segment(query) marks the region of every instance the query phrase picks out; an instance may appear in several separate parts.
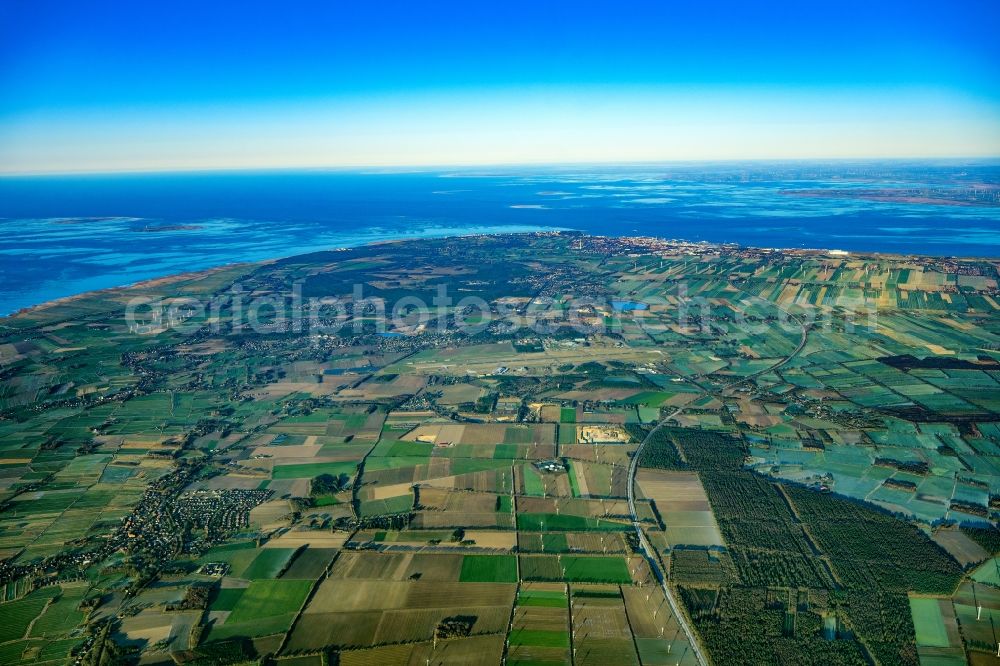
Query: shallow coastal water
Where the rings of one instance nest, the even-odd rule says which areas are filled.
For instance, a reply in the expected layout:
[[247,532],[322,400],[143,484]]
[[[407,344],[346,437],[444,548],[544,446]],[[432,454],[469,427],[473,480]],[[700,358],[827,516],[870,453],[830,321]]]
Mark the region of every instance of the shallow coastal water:
[[351,173],[332,171],[104,175],[0,178],[0,226],[0,314],[56,298],[184,271],[397,238],[557,229],[574,229],[602,235],[644,235],[755,246],[971,256],[1000,256],[1000,207],[981,194],[997,184],[1000,168],[989,165],[756,164],[746,165],[647,165],[639,167],[551,167],[531,169]]

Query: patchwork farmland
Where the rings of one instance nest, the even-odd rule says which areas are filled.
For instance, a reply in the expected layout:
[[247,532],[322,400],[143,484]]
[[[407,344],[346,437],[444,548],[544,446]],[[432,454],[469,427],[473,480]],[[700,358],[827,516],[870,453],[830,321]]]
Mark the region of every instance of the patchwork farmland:
[[[828,255],[561,234],[532,234],[392,243],[229,268],[80,298],[5,318],[0,333],[0,585],[0,663],[346,664],[722,664],[735,663],[918,664],[985,663],[996,654],[1000,613],[1000,371],[997,266],[989,261]],[[122,317],[130,296],[227,298],[237,281],[245,293],[264,294],[299,283],[307,296],[346,296],[357,282],[393,304],[406,295],[432,294],[439,285],[480,297],[511,324],[458,334],[447,327],[473,315],[453,307],[428,324],[407,313],[399,330],[379,331],[360,305],[348,335],[310,334],[293,330],[219,332],[206,320],[136,335]],[[528,317],[557,319],[569,313],[592,328],[536,333]],[[698,320],[678,315],[680,283],[699,304]],[[855,326],[849,307],[878,306],[872,326]],[[599,295],[607,305],[574,300],[576,294]],[[821,319],[805,324],[804,305]]]

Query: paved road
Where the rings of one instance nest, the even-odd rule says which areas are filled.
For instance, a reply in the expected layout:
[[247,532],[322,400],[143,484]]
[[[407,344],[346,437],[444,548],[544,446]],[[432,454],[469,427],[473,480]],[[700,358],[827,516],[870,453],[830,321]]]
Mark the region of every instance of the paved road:
[[[649,543],[640,525],[635,507],[634,489],[639,460],[643,450],[655,433],[683,411],[684,407],[678,407],[659,422],[646,436],[636,450],[630,463],[627,482],[627,498],[633,526],[637,533],[640,545],[653,572],[659,582],[672,611],[685,635],[699,664],[703,666],[707,666],[709,662],[695,634],[691,628],[670,587],[667,583],[666,577],[654,550]],[[736,384],[741,384],[751,380],[760,375],[777,369],[785,365],[801,352],[807,343],[809,327],[796,317],[786,311],[786,314],[801,326],[801,335],[799,343],[793,352],[785,358],[769,367],[751,374]]]
[[800,340],[797,346],[793,352],[785,358],[763,370],[758,371],[748,376],[743,381],[747,381],[767,372],[770,372],[784,366],[800,353],[805,346],[808,340],[808,333],[810,326],[805,323],[799,318],[783,309],[778,306],[789,318],[793,320],[800,326],[801,330]]
[[709,662],[704,653],[696,636],[690,626],[686,616],[682,611],[671,588],[667,583],[665,574],[661,567],[655,551],[648,542],[639,522],[635,507],[634,485],[640,457],[644,448],[652,436],[668,422],[681,412],[683,408],[677,408],[663,419],[650,431],[637,448],[630,462],[627,485],[627,497],[633,525],[637,533],[641,548],[654,574],[659,582],[672,611],[680,626],[700,666],[707,666]]

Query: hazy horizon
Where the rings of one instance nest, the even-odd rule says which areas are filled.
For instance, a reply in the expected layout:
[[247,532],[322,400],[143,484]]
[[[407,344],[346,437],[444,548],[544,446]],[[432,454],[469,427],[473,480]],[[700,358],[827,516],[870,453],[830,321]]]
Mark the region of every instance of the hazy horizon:
[[0,174],[295,168],[366,168],[774,160],[991,158],[1000,155],[1000,49],[991,30],[1000,17],[996,4],[969,0],[945,8],[935,3],[845,3],[832,13],[823,7],[746,7],[731,1],[704,8],[635,3],[615,13],[571,5],[480,7],[452,4],[416,8],[403,3],[382,3],[374,8],[316,3],[284,16],[265,4],[242,4],[239,12],[178,2],[166,7],[106,2],[77,7],[45,2],[0,7]]
[[955,166],[969,165],[990,166],[1000,165],[1000,153],[980,156],[966,155],[921,157],[834,157],[691,159],[630,161],[620,160],[560,162],[552,161],[526,162],[465,163],[304,165],[274,166],[231,166],[176,168],[143,168],[108,170],[0,172],[0,178],[83,176],[145,175],[248,174],[311,172],[338,172],[371,175],[435,174],[448,177],[447,171],[465,172],[479,170],[488,175],[494,170],[498,172],[530,170],[579,169],[607,167],[618,169],[656,167],[692,168],[702,166],[737,166],[828,165],[857,166],[883,164],[889,165],[938,166],[944,165]]

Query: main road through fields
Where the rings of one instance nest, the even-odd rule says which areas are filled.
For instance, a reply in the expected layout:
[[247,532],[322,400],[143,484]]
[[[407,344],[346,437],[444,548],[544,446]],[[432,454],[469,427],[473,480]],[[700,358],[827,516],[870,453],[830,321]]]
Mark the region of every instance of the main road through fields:
[[674,594],[667,581],[655,552],[649,543],[641,526],[635,508],[635,496],[634,492],[635,478],[641,453],[649,440],[658,430],[683,410],[679,407],[668,415],[655,427],[649,432],[636,449],[629,466],[627,485],[627,498],[633,526],[637,533],[640,545],[653,572],[660,584],[671,609],[687,640],[700,666],[707,666],[708,661],[703,652],[697,637],[691,628],[686,617],[676,600]]
[[[658,431],[685,409],[679,406],[659,422],[644,438],[635,451],[629,465],[627,483],[627,498],[633,526],[637,533],[640,545],[653,572],[659,582],[672,611],[688,642],[699,664],[705,666],[709,663],[696,635],[688,622],[686,614],[682,612],[654,550],[648,541],[641,526],[636,512],[634,486],[640,458],[644,448],[654,435]],[[772,371],[785,365],[801,352],[807,343],[809,326],[793,315],[777,306],[801,326],[801,335],[798,345],[789,355],[771,366],[748,375],[737,384],[747,382],[764,373]]]

